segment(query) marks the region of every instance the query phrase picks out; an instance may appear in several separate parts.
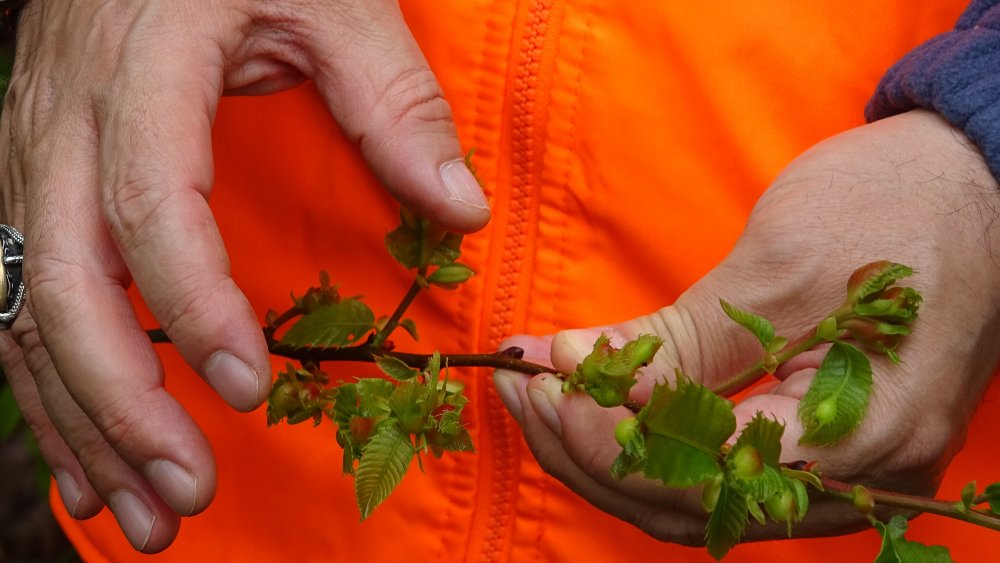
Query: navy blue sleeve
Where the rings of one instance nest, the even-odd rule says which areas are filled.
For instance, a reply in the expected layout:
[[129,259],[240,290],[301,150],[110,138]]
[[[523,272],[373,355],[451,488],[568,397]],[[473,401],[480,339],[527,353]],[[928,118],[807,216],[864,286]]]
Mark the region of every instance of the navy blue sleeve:
[[865,110],[866,120],[872,121],[921,107],[935,110],[960,129],[977,145],[986,158],[994,177],[1000,179],[1000,0],[975,0],[962,14],[954,30],[931,39],[908,54],[886,73]]

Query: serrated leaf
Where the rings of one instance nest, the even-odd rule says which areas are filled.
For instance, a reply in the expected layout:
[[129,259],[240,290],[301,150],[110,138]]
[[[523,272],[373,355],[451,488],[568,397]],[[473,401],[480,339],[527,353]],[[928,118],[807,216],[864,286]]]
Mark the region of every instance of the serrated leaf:
[[350,298],[321,307],[299,319],[284,335],[281,340],[282,344],[300,348],[309,347],[345,347],[358,341],[374,328],[375,316],[368,306],[354,298]]
[[362,520],[370,516],[373,510],[385,500],[402,479],[415,453],[412,443],[394,423],[384,423],[379,426],[371,440],[364,449],[356,471],[355,486],[356,496]]
[[393,417],[397,420],[401,432],[409,434],[415,434],[423,431],[430,413],[435,406],[429,402],[430,393],[427,387],[416,381],[408,381],[398,385],[387,401]]
[[391,356],[379,356],[374,359],[376,364],[382,372],[396,380],[401,381],[406,381],[411,379],[416,376],[419,372],[401,360]]
[[[796,501],[796,521],[801,521],[807,514],[809,506],[809,499],[808,492],[803,482],[797,479],[789,479],[785,482],[791,489]],[[789,538],[791,535],[791,528],[789,525]]]
[[417,330],[417,326],[414,320],[409,318],[404,318],[399,322],[399,326],[405,330],[415,341],[419,341],[419,335]]
[[758,523],[762,525],[766,524],[766,517],[763,510],[758,502],[748,496],[744,497],[748,509],[749,515],[753,517]]
[[357,415],[367,417],[376,417],[388,414],[391,410],[388,405],[388,400],[396,388],[392,382],[379,378],[361,378],[355,384],[358,400]]
[[740,542],[746,525],[749,509],[744,495],[731,486],[728,482],[723,482],[717,503],[709,518],[706,528],[706,548],[713,557],[720,560],[736,545]]
[[736,422],[731,403],[705,387],[680,376],[674,389],[667,385],[655,385],[648,403],[636,417],[645,429],[645,446],[647,454],[644,470],[645,476],[659,479],[669,487],[688,487],[696,485],[722,472],[720,448],[735,431]]
[[853,346],[837,341],[832,344],[813,380],[808,391],[799,404],[798,414],[804,429],[800,444],[827,445],[835,443],[852,433],[860,424],[867,410],[872,384],[872,375],[870,363],[865,354]]
[[766,350],[775,337],[775,332],[772,323],[766,319],[762,317],[741,309],[729,303],[724,300],[720,299],[720,303],[725,313],[733,320],[751,332],[760,342]]
[[994,483],[987,486],[984,491],[984,496],[990,507],[990,511],[994,514],[1000,515],[1000,483]]
[[748,498],[758,503],[766,501],[769,498],[781,492],[785,487],[786,478],[784,479],[779,469],[771,466],[765,466],[758,477],[751,479],[738,479],[730,473],[731,478],[734,480],[734,484],[744,491]]
[[883,541],[881,549],[874,563],[952,563],[949,550],[942,546],[930,546],[906,540],[904,535],[908,527],[907,519],[901,515],[895,515],[887,525],[876,520],[875,528],[882,535]]

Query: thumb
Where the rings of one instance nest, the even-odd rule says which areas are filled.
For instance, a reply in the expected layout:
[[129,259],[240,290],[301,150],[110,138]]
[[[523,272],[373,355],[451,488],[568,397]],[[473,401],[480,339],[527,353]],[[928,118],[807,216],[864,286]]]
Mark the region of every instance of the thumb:
[[488,203],[480,185],[465,163],[450,109],[439,84],[404,21],[397,2],[384,0],[372,2],[351,2],[337,11],[312,20],[307,51],[315,66],[313,73],[317,86],[345,134],[356,143],[371,169],[383,184],[404,206],[446,228],[460,232],[470,232],[483,228],[490,218]]
[[[712,388],[717,388],[743,370],[761,360],[764,352],[761,344],[755,336],[728,316],[721,306],[720,299],[773,322],[776,334],[791,339],[799,336],[812,327],[836,306],[836,300],[825,299],[826,290],[802,291],[802,279],[759,279],[745,269],[734,267],[730,259],[712,271],[679,297],[675,303],[650,314],[630,320],[600,327],[562,331],[553,338],[551,353],[554,367],[568,374],[591,351],[598,336],[603,333],[610,337],[612,346],[619,347],[643,334],[653,334],[663,339],[663,345],[649,365],[643,369],[631,396],[633,400],[644,402],[656,381],[672,381],[678,369],[687,377]],[[739,386],[727,390],[727,395],[740,390]],[[779,378],[790,371],[785,370],[778,373]]]

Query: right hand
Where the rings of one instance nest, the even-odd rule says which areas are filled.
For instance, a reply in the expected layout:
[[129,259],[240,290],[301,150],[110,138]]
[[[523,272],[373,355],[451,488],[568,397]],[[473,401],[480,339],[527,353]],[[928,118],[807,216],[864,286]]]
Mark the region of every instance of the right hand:
[[356,143],[377,177],[402,204],[450,229],[467,232],[483,227],[490,213],[479,186],[465,168],[450,109],[393,0],[206,0],[197,2],[104,0],[30,1],[21,14],[14,71],[0,124],[0,152],[3,171],[3,220],[26,234],[24,272],[30,298],[9,336],[0,337],[0,355],[19,404],[53,472],[70,515],[87,519],[108,504],[133,547],[148,554],[166,548],[177,534],[180,517],[205,510],[217,485],[213,456],[205,437],[180,404],[163,389],[163,370],[124,290],[134,280],[150,309],[188,363],[234,408],[247,412],[262,403],[270,384],[269,358],[257,318],[230,276],[227,256],[207,202],[213,179],[210,129],[221,94],[268,94],[312,78],[345,135]]

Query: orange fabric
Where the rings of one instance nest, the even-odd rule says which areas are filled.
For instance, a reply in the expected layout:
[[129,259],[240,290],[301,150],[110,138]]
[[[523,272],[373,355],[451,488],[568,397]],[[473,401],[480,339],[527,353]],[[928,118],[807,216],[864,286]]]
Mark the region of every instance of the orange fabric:
[[[482,273],[456,294],[433,290],[419,299],[412,312],[423,338],[411,348],[424,351],[491,351],[506,335],[600,324],[638,316],[670,302],[723,258],[734,243],[755,200],[787,162],[822,138],[861,123],[861,110],[883,70],[915,44],[952,26],[965,1],[829,2],[603,2],[596,0],[466,0],[447,2],[403,2],[407,19],[443,85],[465,146],[477,148],[476,161],[495,213],[487,229],[465,240],[465,259]],[[231,411],[167,348],[168,384],[208,434],[218,459],[219,491],[210,510],[184,522],[175,546],[149,559],[168,561],[572,561],[711,560],[704,551],[660,543],[586,504],[539,469],[483,371],[458,370],[472,400],[467,419],[480,453],[425,461],[426,474],[414,469],[393,497],[367,521],[359,524],[350,479],[340,475],[340,452],[328,427],[265,427],[263,410],[245,416]],[[217,181],[212,203],[232,258],[234,277],[260,312],[286,306],[288,289],[303,290],[325,268],[347,293],[364,293],[375,310],[388,312],[408,286],[408,275],[387,258],[380,239],[396,220],[396,205],[376,184],[353,148],[342,139],[311,86],[273,97],[224,101],[216,125]],[[728,561],[853,561],[873,558],[880,542],[870,532],[841,538],[744,545],[734,550]],[[968,447],[948,474],[945,491],[956,491],[970,478],[1000,480],[997,455],[988,435],[1000,419],[995,388],[973,425]],[[107,511],[88,522],[70,522],[56,499],[53,504],[78,550],[89,561],[146,559],[132,552]],[[986,532],[926,516],[913,524],[915,539],[949,544],[957,560],[973,561],[1000,548],[1000,539]],[[370,367],[336,367],[344,377],[370,372]]]

